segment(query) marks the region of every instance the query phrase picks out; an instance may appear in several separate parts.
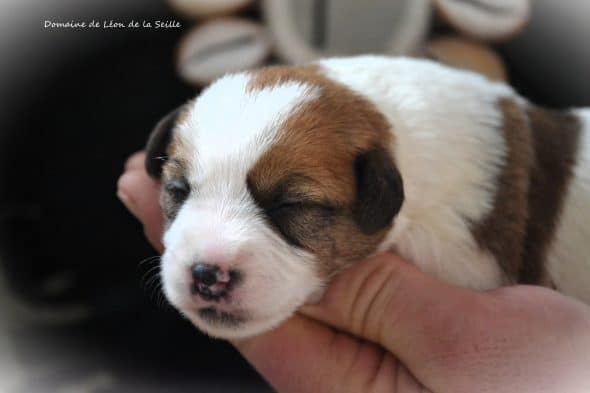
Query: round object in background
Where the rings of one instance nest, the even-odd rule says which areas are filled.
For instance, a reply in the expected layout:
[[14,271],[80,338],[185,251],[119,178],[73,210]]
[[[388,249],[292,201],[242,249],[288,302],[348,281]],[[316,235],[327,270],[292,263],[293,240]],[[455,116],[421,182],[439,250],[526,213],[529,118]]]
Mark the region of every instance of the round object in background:
[[364,53],[401,55],[413,53],[421,47],[430,28],[431,5],[429,0],[373,0],[369,2],[356,0],[264,0],[262,4],[266,22],[273,36],[278,53],[283,59],[292,63],[301,63],[329,56],[364,54]]
[[238,12],[246,8],[252,4],[254,0],[168,0],[168,2],[172,8],[180,14],[190,18],[203,18],[221,15],[226,15]]
[[441,63],[452,67],[474,71],[482,74],[492,80],[506,82],[508,79],[506,68],[500,56],[489,46],[464,38],[451,36],[434,39],[427,44],[424,51],[425,56],[438,61]]
[[511,38],[520,32],[527,24],[530,18],[531,10],[530,0],[434,0],[437,8],[443,18],[452,26],[463,33],[477,39],[489,41],[496,41],[505,40]]
[[209,83],[225,74],[249,69],[261,65],[270,54],[272,47],[269,35],[263,25],[244,19],[233,18],[215,20],[199,26],[187,33],[180,42],[177,59],[177,71],[184,80],[192,84],[200,87]]

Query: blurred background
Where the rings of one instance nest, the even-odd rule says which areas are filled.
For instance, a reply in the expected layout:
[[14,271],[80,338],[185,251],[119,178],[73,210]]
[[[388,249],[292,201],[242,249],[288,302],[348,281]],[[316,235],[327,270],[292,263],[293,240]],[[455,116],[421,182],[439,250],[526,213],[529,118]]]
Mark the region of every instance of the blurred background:
[[[158,289],[158,259],[143,237],[142,228],[115,198],[116,182],[128,155],[142,148],[153,125],[162,115],[199,92],[208,82],[224,73],[268,64],[304,62],[323,56],[377,53],[426,57],[455,67],[466,68],[511,84],[535,103],[561,108],[590,105],[590,3],[586,0],[505,0],[494,2],[499,8],[455,10],[451,1],[407,0],[73,0],[0,0],[0,287],[0,392],[265,392],[271,390],[228,344],[205,337],[167,305]],[[66,28],[63,23],[98,21],[98,28]]]

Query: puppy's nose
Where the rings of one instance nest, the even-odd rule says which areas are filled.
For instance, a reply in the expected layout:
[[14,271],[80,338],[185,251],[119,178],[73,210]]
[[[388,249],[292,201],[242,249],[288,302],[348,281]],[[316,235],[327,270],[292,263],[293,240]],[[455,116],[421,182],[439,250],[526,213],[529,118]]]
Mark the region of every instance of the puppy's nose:
[[219,301],[229,292],[236,283],[239,276],[236,271],[228,271],[220,269],[218,266],[202,263],[198,263],[191,266],[191,273],[193,278],[193,282],[191,286],[192,293],[198,295],[203,299],[207,301]]
[[201,263],[197,263],[192,266],[191,271],[193,279],[197,282],[206,286],[211,286],[217,283],[218,279],[218,273],[220,270],[217,266]]

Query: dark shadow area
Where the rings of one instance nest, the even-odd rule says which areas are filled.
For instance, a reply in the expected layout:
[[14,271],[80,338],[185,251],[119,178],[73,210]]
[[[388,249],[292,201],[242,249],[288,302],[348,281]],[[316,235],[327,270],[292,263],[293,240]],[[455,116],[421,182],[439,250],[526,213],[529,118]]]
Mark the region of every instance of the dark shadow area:
[[[31,378],[29,390],[57,391],[66,379],[83,379],[97,370],[105,370],[114,382],[102,391],[201,391],[219,387],[219,391],[267,391],[266,385],[230,345],[206,338],[168,306],[159,306],[157,259],[139,263],[156,254],[144,239],[141,227],[115,197],[117,179],[129,154],[142,148],[152,127],[163,114],[195,94],[194,90],[177,79],[173,67],[174,49],[183,30],[157,31],[144,30],[109,32],[100,30],[95,32],[79,32],[77,42],[56,48],[50,67],[20,84],[3,122],[0,153],[0,263],[11,294],[31,308],[34,317],[15,334],[21,363],[33,366],[41,364],[49,370]],[[89,316],[75,321],[55,323],[73,307],[89,311]],[[72,32],[50,32],[46,43],[61,42],[61,35]],[[43,310],[55,322],[47,324],[44,317],[35,318],[36,310]],[[155,19],[159,15],[145,15],[142,19]],[[31,94],[17,94],[22,91],[35,92]]]

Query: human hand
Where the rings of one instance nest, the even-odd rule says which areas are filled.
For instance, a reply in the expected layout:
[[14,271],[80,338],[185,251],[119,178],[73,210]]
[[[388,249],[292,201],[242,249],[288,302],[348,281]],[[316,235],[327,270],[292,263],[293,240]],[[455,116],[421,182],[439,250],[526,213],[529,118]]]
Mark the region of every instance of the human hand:
[[[537,287],[517,286],[481,293],[447,285],[425,274],[393,255],[381,255],[357,264],[336,277],[319,304],[303,306],[299,313],[273,331],[234,344],[243,355],[279,392],[433,392],[437,393],[486,392],[559,392],[590,393],[590,307],[547,289]],[[159,185],[147,176],[143,167],[143,153],[131,157],[118,184],[118,194],[127,207],[144,225],[146,235],[152,244],[161,252],[162,219],[158,204]]]

